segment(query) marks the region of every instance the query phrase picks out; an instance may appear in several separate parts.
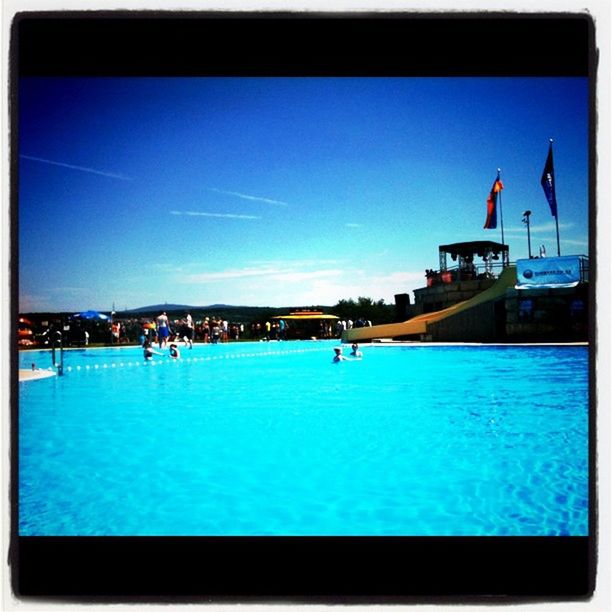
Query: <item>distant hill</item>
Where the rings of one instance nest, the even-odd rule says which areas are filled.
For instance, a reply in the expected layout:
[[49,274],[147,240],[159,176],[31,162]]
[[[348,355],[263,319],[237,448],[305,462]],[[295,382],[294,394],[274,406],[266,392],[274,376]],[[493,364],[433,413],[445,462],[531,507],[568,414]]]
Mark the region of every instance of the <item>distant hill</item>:
[[[180,304],[157,304],[128,310],[118,311],[115,316],[123,319],[144,317],[151,318],[156,316],[163,311],[167,312],[170,317],[182,318],[186,312],[190,312],[195,319],[205,316],[217,317],[235,322],[247,322],[262,318],[267,318],[277,315],[285,315],[292,311],[304,309],[300,307],[273,307],[241,306],[222,304],[215,304],[203,306],[199,306]],[[320,310],[328,312],[332,306],[315,306],[311,305],[306,308],[313,310]]]
[[[215,304],[204,306],[197,306],[181,304],[158,304],[131,309],[116,311],[115,318],[120,320],[145,318],[152,319],[164,311],[168,313],[171,318],[182,318],[186,312],[190,312],[195,320],[199,320],[204,316],[209,316],[235,322],[241,322],[245,323],[278,315],[285,315],[293,311],[305,309],[301,306],[272,307],[260,306],[240,306],[221,304]],[[43,321],[58,321],[62,318],[67,319],[74,313],[70,312],[42,313],[20,313],[20,316],[25,316],[37,324]],[[334,307],[328,306],[310,305],[306,309],[328,312]]]
[[117,313],[118,314],[132,314],[158,312],[164,311],[169,312],[198,310],[233,308],[242,308],[239,306],[234,306],[222,304],[217,304],[205,306],[198,306],[179,304],[156,304],[158,305],[145,306],[137,308],[124,310]]
[[[116,315],[124,315],[148,313],[160,313],[164,311],[168,313],[198,311],[196,312],[223,310],[252,310],[256,311],[263,310],[270,310],[286,312],[300,310],[305,307],[299,306],[271,307],[267,306],[249,306],[221,304],[216,304],[201,306],[178,304],[156,304],[158,305],[145,306],[137,308],[118,311]],[[311,306],[306,309],[323,310],[328,310],[332,306]]]

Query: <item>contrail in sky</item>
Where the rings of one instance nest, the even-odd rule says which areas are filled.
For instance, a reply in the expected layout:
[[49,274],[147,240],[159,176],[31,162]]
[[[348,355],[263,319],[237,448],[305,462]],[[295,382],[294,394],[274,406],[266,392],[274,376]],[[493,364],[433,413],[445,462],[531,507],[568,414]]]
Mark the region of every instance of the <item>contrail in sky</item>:
[[[531,225],[530,230],[532,234],[536,234],[541,232],[545,232],[554,231],[555,227],[555,224],[551,222],[552,223],[545,223],[538,225]],[[514,234],[514,233],[522,235],[525,233],[525,226],[521,227],[511,227],[507,228],[507,232]],[[569,229],[573,227],[573,223],[559,223],[559,229]]]
[[101,171],[90,168],[73,165],[54,161],[42,158],[35,157],[21,154],[20,157],[26,159],[58,166],[81,171],[117,179],[126,180],[133,180],[129,177],[119,174]]
[[211,217],[223,218],[238,219],[260,219],[260,217],[249,215],[235,214],[215,213],[192,211],[179,211],[173,210],[169,212],[174,215],[198,216]]
[[254,201],[258,201],[266,203],[284,206],[288,206],[289,204],[285,202],[272,199],[244,194],[237,192],[227,191],[215,188],[208,188],[212,191],[223,194],[235,196],[244,199]]

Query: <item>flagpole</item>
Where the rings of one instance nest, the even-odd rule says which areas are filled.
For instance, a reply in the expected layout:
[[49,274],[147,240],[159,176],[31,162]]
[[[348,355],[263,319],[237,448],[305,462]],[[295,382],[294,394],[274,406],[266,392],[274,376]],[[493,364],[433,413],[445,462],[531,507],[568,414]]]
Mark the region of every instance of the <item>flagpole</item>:
[[[502,200],[502,196],[501,189],[498,193],[499,203],[500,218],[501,232],[501,240],[503,245],[505,245],[504,236],[503,219]],[[501,177],[500,176],[501,169],[499,167],[497,170],[498,174],[497,179],[499,181]]]
[[561,256],[560,247],[559,229],[558,216],[558,215],[554,218],[556,218],[556,232],[557,244],[557,248],[558,256]]
[[[556,185],[554,186],[555,192],[555,212],[556,228],[557,250],[558,256],[561,256],[560,247],[559,229],[558,214],[558,205],[556,199]],[[552,152],[553,139],[551,137],[550,141],[550,145],[551,151]]]

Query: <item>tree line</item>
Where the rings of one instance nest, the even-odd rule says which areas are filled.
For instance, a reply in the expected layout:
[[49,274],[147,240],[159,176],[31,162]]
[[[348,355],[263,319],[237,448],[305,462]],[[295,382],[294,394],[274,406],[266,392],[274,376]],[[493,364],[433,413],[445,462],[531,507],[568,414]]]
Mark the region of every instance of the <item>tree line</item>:
[[[193,308],[191,312],[194,321],[198,322],[205,317],[225,320],[235,324],[243,324],[246,330],[250,330],[251,324],[258,322],[263,324],[275,317],[286,315],[293,311],[319,311],[337,316],[342,320],[356,322],[359,318],[376,325],[394,322],[395,306],[386,304],[383,299],[376,301],[369,297],[359,297],[339,300],[334,306],[313,305],[306,307],[236,307],[226,306],[205,309]],[[67,341],[81,341],[86,330],[89,334],[89,342],[94,343],[108,343],[111,339],[111,320],[73,320],[70,313],[32,313],[24,315],[30,320],[35,339],[42,343],[46,338],[46,332],[51,329],[62,330]],[[140,334],[142,320],[155,320],[159,312],[139,312],[138,314],[127,311],[114,313],[114,320],[122,323],[126,336],[132,341],[136,341]],[[185,309],[174,311],[167,309],[170,319],[181,319],[185,314]],[[245,339],[251,334],[247,331]]]
[[356,301],[351,298],[347,300],[342,299],[334,306],[330,309],[330,313],[335,315],[344,320],[350,319],[354,321],[361,318],[367,321],[371,321],[373,325],[389,323],[394,322],[395,310],[395,306],[386,304],[383,299],[376,301],[369,297],[358,297]]

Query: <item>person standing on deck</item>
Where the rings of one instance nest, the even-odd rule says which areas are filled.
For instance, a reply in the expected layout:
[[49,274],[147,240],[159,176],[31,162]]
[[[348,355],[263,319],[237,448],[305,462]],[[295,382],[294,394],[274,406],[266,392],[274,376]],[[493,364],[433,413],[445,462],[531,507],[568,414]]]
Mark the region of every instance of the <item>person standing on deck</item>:
[[116,343],[119,343],[120,330],[120,324],[117,320],[111,324],[112,341]]
[[210,332],[211,334],[210,327],[209,319],[210,318],[206,317],[203,324],[202,328],[202,332],[203,342],[205,343],[209,343],[210,339]]
[[340,320],[339,319],[336,323],[336,337],[341,337],[343,329],[342,321]]
[[194,330],[194,323],[191,314],[187,313],[185,321],[185,335],[184,340],[186,345],[189,345],[190,350],[193,348]]
[[169,321],[166,312],[162,312],[162,314],[157,317],[157,331],[159,347],[161,349],[166,345],[169,334]]

